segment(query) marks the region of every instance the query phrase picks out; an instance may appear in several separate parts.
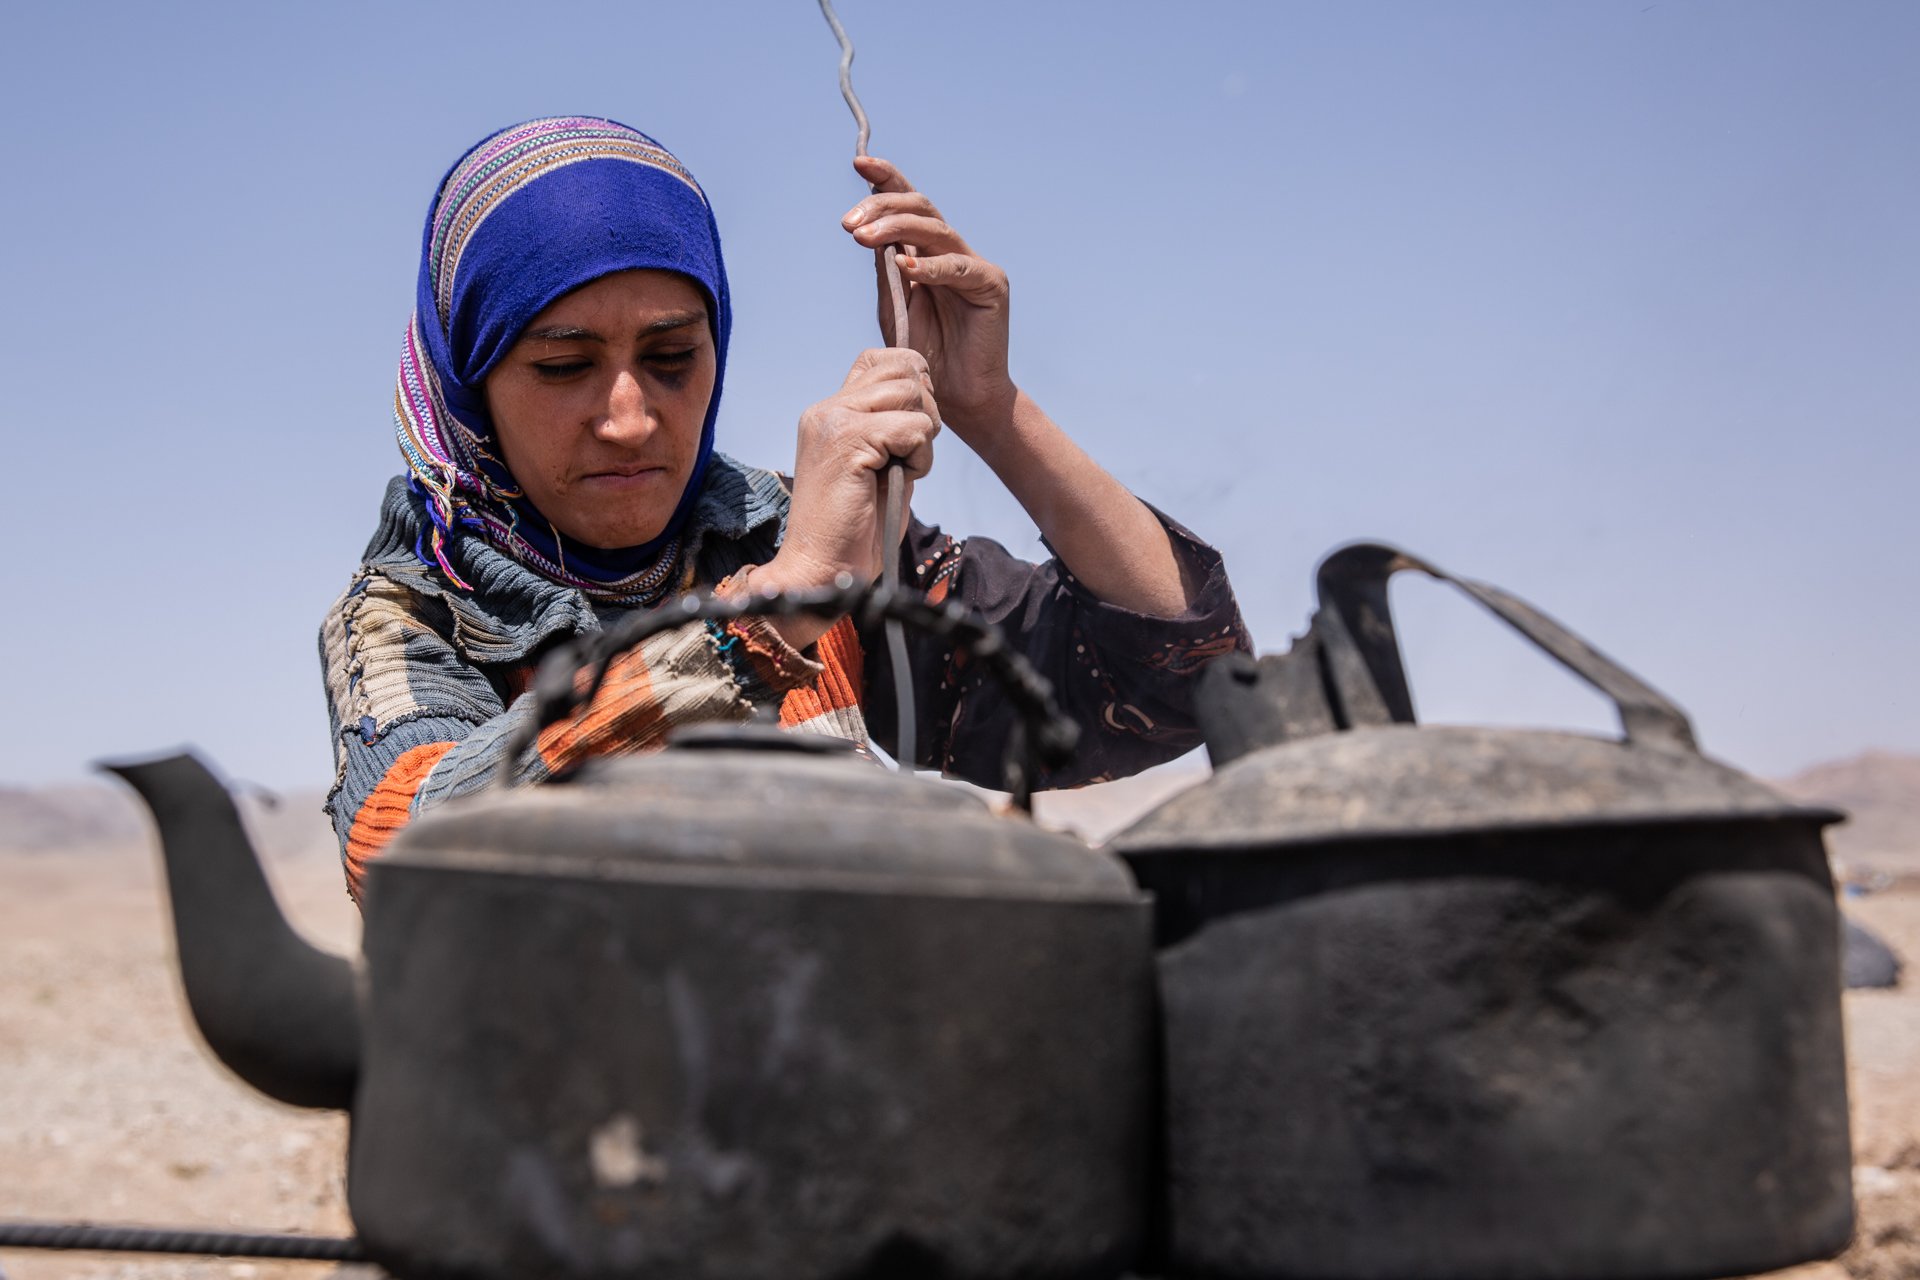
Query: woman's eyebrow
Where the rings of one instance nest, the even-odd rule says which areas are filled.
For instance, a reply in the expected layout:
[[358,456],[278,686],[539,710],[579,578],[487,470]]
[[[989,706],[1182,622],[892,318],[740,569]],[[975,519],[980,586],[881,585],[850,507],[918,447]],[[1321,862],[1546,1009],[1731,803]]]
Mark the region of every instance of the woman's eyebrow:
[[[521,338],[552,341],[587,341],[604,343],[607,339],[600,332],[580,326],[552,325],[526,329]],[[663,316],[644,325],[640,332],[642,337],[704,323],[706,318],[704,312],[687,311]]]
[[681,328],[697,324],[705,324],[706,316],[704,312],[687,311],[668,315],[654,321],[645,326],[642,331],[643,336]]

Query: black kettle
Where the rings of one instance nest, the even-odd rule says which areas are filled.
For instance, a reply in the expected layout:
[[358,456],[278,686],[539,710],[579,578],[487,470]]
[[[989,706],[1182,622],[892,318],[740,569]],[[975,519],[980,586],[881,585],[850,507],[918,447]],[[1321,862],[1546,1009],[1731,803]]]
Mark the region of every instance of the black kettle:
[[366,1254],[398,1277],[1065,1277],[1119,1275],[1138,1253],[1151,1127],[1153,1038],[1151,908],[1119,862],[948,787],[893,776],[822,739],[748,727],[692,732],[658,755],[594,761],[564,782],[455,800],[411,823],[368,871],[361,961],[325,955],[297,938],[278,913],[225,790],[190,756],[117,768],[151,804],[163,841],[185,984],[196,1019],[213,1049],[249,1082],[286,1101],[352,1111],[348,1204]]
[[[1614,1280],[1721,1276],[1769,1270],[1837,1253],[1851,1236],[1850,1146],[1840,1004],[1839,921],[1821,830],[1840,815],[1801,807],[1698,752],[1687,717],[1668,700],[1526,603],[1386,546],[1363,543],[1334,552],[1318,570],[1319,610],[1286,654],[1221,660],[1203,678],[1203,723],[1216,775],[1153,811],[1113,842],[1156,902],[1165,1063],[1166,1275],[1351,1280]],[[1554,732],[1417,726],[1387,602],[1388,578],[1407,568],[1453,583],[1616,702],[1623,740]]]

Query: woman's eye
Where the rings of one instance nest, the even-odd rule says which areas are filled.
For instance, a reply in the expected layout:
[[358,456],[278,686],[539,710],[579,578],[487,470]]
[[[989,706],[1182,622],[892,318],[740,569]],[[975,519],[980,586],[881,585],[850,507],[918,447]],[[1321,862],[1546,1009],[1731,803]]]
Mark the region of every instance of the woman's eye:
[[590,367],[590,363],[582,360],[538,363],[533,366],[539,376],[544,379],[559,379],[571,376],[584,371]]
[[685,368],[692,363],[696,353],[694,348],[677,351],[657,351],[649,354],[648,361],[659,367],[672,370]]

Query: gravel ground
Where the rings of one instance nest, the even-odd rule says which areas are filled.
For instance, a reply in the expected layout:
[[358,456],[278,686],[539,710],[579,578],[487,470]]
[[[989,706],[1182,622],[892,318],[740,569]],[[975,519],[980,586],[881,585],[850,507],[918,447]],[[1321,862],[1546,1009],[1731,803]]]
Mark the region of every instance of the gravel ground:
[[[0,1215],[348,1234],[342,1181],[346,1127],[341,1117],[287,1108],[257,1097],[211,1060],[192,1032],[176,984],[151,852],[124,844],[94,851],[0,855]],[[1910,882],[1848,905],[1910,960],[1907,989],[1847,995],[1861,1236],[1840,1261],[1778,1274],[1777,1280],[1910,1280],[1920,1276],[1920,907],[1920,882]],[[326,1266],[7,1251],[0,1259],[7,1280],[132,1277],[196,1280],[321,1279]],[[336,862],[312,842],[270,858],[269,868],[291,918],[315,940],[344,952],[357,946],[358,918],[341,889]]]

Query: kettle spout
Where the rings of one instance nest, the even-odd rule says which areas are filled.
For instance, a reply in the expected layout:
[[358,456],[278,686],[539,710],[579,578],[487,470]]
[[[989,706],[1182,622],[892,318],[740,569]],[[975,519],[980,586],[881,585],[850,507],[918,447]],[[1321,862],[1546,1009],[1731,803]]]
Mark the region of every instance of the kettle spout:
[[184,754],[158,760],[102,765],[132,785],[151,810],[160,834],[183,984],[197,1027],[214,1054],[245,1081],[271,1097],[299,1106],[348,1109],[352,1101],[360,1056],[360,1022],[353,971],[346,959],[314,947],[294,931],[280,911],[228,791],[196,757]]

